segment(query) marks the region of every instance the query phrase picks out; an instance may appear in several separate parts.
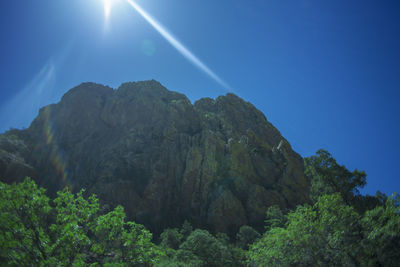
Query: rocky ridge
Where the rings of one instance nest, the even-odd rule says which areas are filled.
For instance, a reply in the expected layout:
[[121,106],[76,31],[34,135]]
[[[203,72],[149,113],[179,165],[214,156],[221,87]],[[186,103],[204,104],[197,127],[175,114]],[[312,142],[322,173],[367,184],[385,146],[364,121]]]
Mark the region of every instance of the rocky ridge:
[[167,227],[179,226],[186,219],[197,227],[206,227],[212,231],[234,234],[241,225],[247,224],[262,230],[266,207],[274,204],[290,208],[308,200],[309,182],[303,172],[303,160],[291,147],[276,128],[253,105],[230,93],[217,99],[203,98],[193,104],[182,94],[168,90],[155,80],[149,81],[124,83],[116,90],[96,83],[84,83],[68,91],[57,104],[52,104],[41,109],[38,115],[27,130],[12,130],[0,136],[0,179],[7,182],[18,181],[27,176],[32,177],[52,194],[67,185],[75,191],[85,187],[89,194],[96,193],[103,202],[112,205],[122,204],[130,218],[145,225],[156,233]]

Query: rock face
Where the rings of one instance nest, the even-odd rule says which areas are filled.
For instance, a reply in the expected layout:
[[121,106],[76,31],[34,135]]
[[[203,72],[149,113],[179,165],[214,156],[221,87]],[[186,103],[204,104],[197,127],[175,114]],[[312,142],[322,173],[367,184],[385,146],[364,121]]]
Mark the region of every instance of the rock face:
[[76,190],[86,188],[89,194],[96,193],[103,202],[113,205],[122,204],[130,218],[145,225],[157,233],[166,227],[179,226],[186,218],[197,227],[206,227],[213,231],[234,234],[241,225],[246,224],[262,229],[266,208],[276,203],[282,207],[293,207],[308,200],[309,182],[303,173],[303,160],[280,134],[253,105],[232,94],[219,97],[215,100],[208,98],[200,99],[192,105],[186,96],[166,89],[159,82],[152,81],[124,83],[116,90],[99,84],[85,83],[72,89],[64,95],[59,103],[44,107],[28,129],[19,131],[15,130],[0,136],[0,178],[9,182],[22,179],[27,174],[52,193],[67,185]]

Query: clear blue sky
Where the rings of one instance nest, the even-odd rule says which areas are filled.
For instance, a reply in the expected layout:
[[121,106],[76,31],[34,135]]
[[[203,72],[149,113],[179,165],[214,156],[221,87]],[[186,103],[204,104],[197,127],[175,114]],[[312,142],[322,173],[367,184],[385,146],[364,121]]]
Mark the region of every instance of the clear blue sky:
[[[230,85],[234,92],[260,109],[291,143],[294,149],[303,156],[313,155],[318,148],[328,149],[338,161],[351,169],[357,168],[367,171],[368,186],[362,192],[373,194],[378,190],[389,193],[400,190],[400,177],[398,169],[400,165],[400,107],[399,103],[400,74],[400,0],[375,1],[367,0],[352,1],[288,0],[137,0],[135,1],[220,78]],[[92,81],[116,87],[126,81],[156,79],[168,88],[185,94],[193,101],[203,97],[216,97],[228,91],[179,52],[125,0],[116,0],[106,22],[104,14],[103,0],[56,0],[14,1],[0,1],[0,89],[0,132],[14,128],[27,127],[41,106],[58,101],[67,90],[83,82]]]

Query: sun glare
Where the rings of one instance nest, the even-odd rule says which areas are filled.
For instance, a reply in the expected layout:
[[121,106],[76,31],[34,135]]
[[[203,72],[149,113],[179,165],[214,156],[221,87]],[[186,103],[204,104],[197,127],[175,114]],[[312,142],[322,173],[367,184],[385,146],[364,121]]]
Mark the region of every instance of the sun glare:
[[[152,17],[144,10],[133,0],[125,0],[126,4],[127,3],[134,9],[163,37],[176,49],[188,60],[194,65],[207,74],[211,78],[221,85],[225,90],[233,91],[233,89],[223,80],[206,65],[202,61],[180,42],[161,24]],[[105,25],[106,29],[109,27],[109,19],[112,7],[122,0],[103,0],[104,4]]]
[[108,20],[110,16],[112,5],[113,5],[115,1],[113,0],[103,0],[104,2],[104,11],[105,19]]

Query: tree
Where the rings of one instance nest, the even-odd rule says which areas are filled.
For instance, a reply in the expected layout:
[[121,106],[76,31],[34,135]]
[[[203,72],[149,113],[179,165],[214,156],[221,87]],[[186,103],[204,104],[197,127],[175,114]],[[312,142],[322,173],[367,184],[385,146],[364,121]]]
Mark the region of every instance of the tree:
[[192,257],[189,255],[194,255],[202,264],[198,266],[232,266],[233,261],[232,256],[230,252],[226,246],[220,241],[205,230],[196,229],[189,235],[185,242],[182,243],[179,250],[177,255],[179,260],[186,261]]
[[400,200],[398,195],[395,195],[386,199],[384,205],[378,206],[372,210],[367,211],[363,219],[362,218],[363,231],[365,238],[363,241],[363,245],[366,251],[366,255],[364,265],[373,266],[398,266],[400,255],[400,207],[396,204]]
[[160,245],[165,248],[171,248],[177,250],[182,241],[184,236],[177,228],[170,229],[168,228],[163,231],[160,236],[161,241]]
[[351,204],[355,195],[359,195],[359,188],[365,187],[366,181],[366,175],[364,171],[358,171],[357,169],[351,172],[343,165],[338,164],[328,151],[321,149],[317,151],[315,156],[311,156],[304,159],[305,165],[305,174],[311,178],[311,182],[310,197],[312,201],[316,201],[318,197],[325,194],[340,193],[343,199],[347,204]]
[[245,225],[241,227],[240,228],[236,236],[236,242],[238,247],[247,250],[250,244],[254,243],[260,236],[260,234],[253,228],[249,226]]
[[268,206],[266,213],[265,226],[266,230],[268,230],[277,227],[283,227],[285,224],[287,220],[287,218],[283,212],[278,205],[273,205],[269,207]]
[[27,266],[31,264],[38,264],[47,260],[49,256],[49,245],[50,239],[49,235],[48,222],[51,211],[49,203],[49,198],[46,197],[44,189],[40,188],[30,179],[26,179],[18,184],[9,185],[0,182],[0,266],[9,265],[13,266],[18,265],[22,265]]
[[65,266],[85,262],[91,247],[91,241],[89,237],[89,233],[96,221],[97,215],[99,208],[98,199],[94,196],[90,197],[89,201],[83,198],[83,189],[76,196],[70,192],[66,187],[65,189],[57,193],[57,198],[54,199],[55,209],[55,221],[50,227],[52,240],[50,248],[50,254],[53,260],[53,264]]
[[104,265],[123,266],[142,266],[153,265],[163,254],[159,248],[151,242],[152,236],[150,232],[141,225],[131,222],[126,222],[123,208],[119,206],[105,214],[100,214],[98,200],[93,194],[87,201],[83,196],[83,190],[76,195],[72,194],[68,189],[58,192],[58,197],[54,199],[52,208],[49,200],[45,195],[43,189],[39,189],[34,182],[26,178],[23,183],[10,185],[0,183],[0,265],[5,266],[23,265],[66,266]]
[[275,227],[266,232],[261,239],[252,245],[248,253],[248,263],[254,263],[262,266],[359,266],[358,257],[361,253],[359,244],[360,236],[359,214],[344,202],[339,194],[320,196],[317,201],[313,206],[299,206],[296,210],[289,213],[286,227]]
[[364,195],[358,194],[360,195],[355,195],[353,199],[352,204],[357,211],[361,214],[364,214],[366,211],[371,210],[379,206],[385,205],[384,204],[388,198],[387,194],[382,193],[379,191],[377,191],[375,196],[368,195],[368,194]]
[[180,230],[180,232],[183,236],[184,240],[185,239],[192,233],[193,229],[192,225],[186,220],[185,220]]

